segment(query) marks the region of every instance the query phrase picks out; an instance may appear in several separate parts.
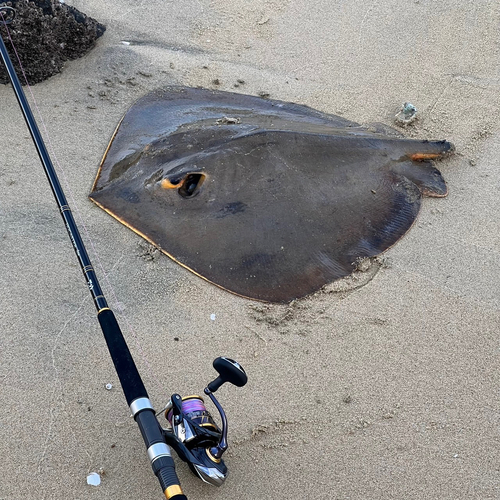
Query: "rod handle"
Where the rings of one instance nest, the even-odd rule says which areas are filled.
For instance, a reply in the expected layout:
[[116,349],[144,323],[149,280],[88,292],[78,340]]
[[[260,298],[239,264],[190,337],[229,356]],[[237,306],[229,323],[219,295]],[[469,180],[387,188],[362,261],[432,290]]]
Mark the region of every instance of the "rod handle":
[[122,333],[114,314],[109,308],[105,308],[98,312],[98,319],[107,344],[108,349],[113,362],[128,404],[139,398],[147,398],[148,395],[131,354]]

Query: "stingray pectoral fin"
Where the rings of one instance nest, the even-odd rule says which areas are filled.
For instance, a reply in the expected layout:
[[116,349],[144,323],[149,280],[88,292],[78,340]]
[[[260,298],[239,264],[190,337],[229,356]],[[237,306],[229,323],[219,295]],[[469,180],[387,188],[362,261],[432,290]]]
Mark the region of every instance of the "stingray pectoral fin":
[[444,179],[440,171],[429,161],[407,161],[399,164],[395,169],[399,173],[418,186],[422,194],[422,195],[430,197],[443,197],[447,195],[447,187]]

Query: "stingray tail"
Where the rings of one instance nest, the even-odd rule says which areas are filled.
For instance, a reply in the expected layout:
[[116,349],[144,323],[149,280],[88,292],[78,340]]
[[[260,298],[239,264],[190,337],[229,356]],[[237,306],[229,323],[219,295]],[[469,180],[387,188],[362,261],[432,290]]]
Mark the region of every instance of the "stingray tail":
[[454,145],[447,141],[444,140],[440,141],[412,141],[408,143],[407,154],[408,158],[413,161],[425,161],[443,158],[454,151],[455,149]]

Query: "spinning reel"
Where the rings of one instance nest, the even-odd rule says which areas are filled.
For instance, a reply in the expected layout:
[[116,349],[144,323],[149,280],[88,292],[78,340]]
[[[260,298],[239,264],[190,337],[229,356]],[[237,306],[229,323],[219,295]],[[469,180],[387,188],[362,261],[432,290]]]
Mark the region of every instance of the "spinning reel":
[[221,457],[228,447],[227,438],[227,419],[224,411],[214,394],[224,383],[228,382],[241,388],[247,381],[247,376],[244,370],[236,361],[223,357],[218,357],[213,361],[213,366],[219,375],[216,379],[209,383],[204,392],[212,401],[219,412],[223,428],[219,428],[204,404],[204,399],[196,395],[188,396],[183,398],[178,394],[173,394],[164,409],[159,412],[157,416],[163,413],[169,424],[167,428],[163,428],[166,443],[172,447],[183,461],[187,462],[193,473],[207,483],[218,486],[222,485],[228,474],[227,468]]

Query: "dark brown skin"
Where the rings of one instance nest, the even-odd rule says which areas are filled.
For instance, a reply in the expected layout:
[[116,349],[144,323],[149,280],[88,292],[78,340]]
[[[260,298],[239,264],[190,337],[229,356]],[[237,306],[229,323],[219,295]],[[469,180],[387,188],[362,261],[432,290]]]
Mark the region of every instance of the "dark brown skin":
[[184,266],[213,283],[242,296],[273,302],[287,302],[314,292],[329,282],[352,273],[357,259],[377,255],[393,245],[410,228],[418,213],[422,196],[446,196],[447,189],[441,174],[427,159],[442,157],[453,149],[446,141],[432,142],[400,139],[373,132],[337,116],[324,114],[307,107],[238,94],[181,87],[171,87],[148,95],[137,102],[126,114],[103,160],[90,197],[100,206],[147,239]]

